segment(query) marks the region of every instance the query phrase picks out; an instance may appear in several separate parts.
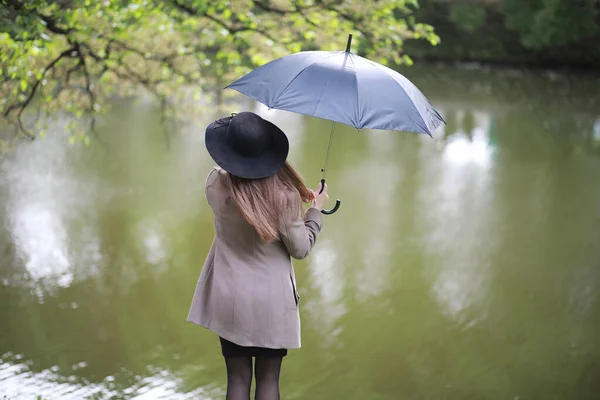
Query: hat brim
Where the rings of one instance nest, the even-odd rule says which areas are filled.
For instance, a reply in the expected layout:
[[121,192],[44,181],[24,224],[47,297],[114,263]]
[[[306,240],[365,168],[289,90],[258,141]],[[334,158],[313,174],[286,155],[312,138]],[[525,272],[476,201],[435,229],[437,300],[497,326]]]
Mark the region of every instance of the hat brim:
[[228,144],[226,138],[226,134],[231,117],[215,121],[207,127],[205,135],[205,144],[208,151],[215,162],[222,168],[229,173],[238,177],[249,179],[258,179],[270,177],[276,173],[284,165],[288,155],[289,149],[289,142],[284,132],[274,124],[265,120],[270,131],[270,143],[268,148],[258,156],[252,157],[248,157],[239,153]]

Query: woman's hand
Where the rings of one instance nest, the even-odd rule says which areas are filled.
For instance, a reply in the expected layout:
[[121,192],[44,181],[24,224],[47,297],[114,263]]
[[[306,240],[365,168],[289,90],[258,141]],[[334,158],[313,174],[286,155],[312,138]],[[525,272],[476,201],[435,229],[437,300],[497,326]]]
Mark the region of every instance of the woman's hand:
[[328,188],[326,183],[322,193],[318,194],[321,190],[321,183],[320,183],[315,191],[311,191],[313,196],[312,202],[311,204],[312,206],[320,211],[324,209],[325,205],[325,204],[329,198],[328,193]]

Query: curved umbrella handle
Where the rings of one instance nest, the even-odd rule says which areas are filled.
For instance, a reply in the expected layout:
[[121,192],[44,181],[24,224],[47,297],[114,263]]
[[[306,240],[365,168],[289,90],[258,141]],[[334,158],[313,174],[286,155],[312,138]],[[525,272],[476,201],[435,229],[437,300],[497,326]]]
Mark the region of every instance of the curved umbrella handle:
[[334,207],[332,209],[328,210],[321,210],[321,214],[322,213],[326,215],[330,215],[336,212],[339,208],[341,204],[341,201],[338,199],[336,199],[336,203]]
[[[328,210],[321,210],[321,214],[322,213],[326,215],[330,215],[336,212],[339,208],[341,204],[341,201],[338,199],[336,199],[336,203],[334,207],[332,209]],[[323,191],[325,186],[325,179],[321,179],[321,188],[319,192],[320,195]]]

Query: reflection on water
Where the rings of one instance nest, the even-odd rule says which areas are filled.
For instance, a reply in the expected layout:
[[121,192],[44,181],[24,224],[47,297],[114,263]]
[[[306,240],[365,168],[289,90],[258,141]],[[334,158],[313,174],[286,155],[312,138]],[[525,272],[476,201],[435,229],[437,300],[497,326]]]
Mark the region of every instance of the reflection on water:
[[45,278],[55,278],[55,284],[64,287],[69,286],[72,281],[72,275],[67,254],[68,250],[66,246],[67,234],[59,219],[50,207],[46,208],[44,204],[33,204],[17,207],[13,216],[13,223],[15,227],[13,231],[15,245],[21,250],[21,258],[26,260],[25,264],[29,276],[35,281]]
[[[423,158],[424,175],[433,182],[423,186],[422,201],[422,226],[425,230],[423,241],[428,244],[428,252],[434,256],[427,268],[433,282],[432,291],[447,313],[460,320],[463,312],[484,300],[490,265],[489,257],[493,249],[494,232],[494,191],[491,183],[493,171],[491,168],[494,149],[490,144],[489,133],[491,115],[481,112],[472,113],[459,110],[453,116],[457,126],[445,127],[444,136],[446,140],[445,146],[440,150],[425,150],[420,154]],[[430,187],[437,187],[436,191],[432,193]],[[454,111],[447,110],[448,115]],[[452,127],[457,131],[451,132]]]
[[324,349],[336,347],[336,337],[339,333],[338,319],[348,311],[344,303],[344,295],[343,291],[346,278],[343,273],[342,267],[338,260],[334,244],[329,241],[322,241],[313,253],[309,267],[310,275],[310,280],[313,284],[312,291],[302,297],[308,297],[308,301],[303,301],[303,308],[311,325],[322,327],[321,332],[328,332],[322,337]]
[[396,194],[403,172],[402,167],[398,163],[394,149],[398,147],[398,134],[380,131],[367,132],[367,145],[365,149],[365,163],[358,163],[357,169],[349,169],[348,174],[354,178],[356,182],[360,182],[364,204],[375,211],[365,220],[364,231],[371,234],[365,237],[364,248],[361,255],[362,261],[361,266],[356,275],[357,286],[355,295],[358,301],[365,301],[370,297],[386,292],[390,283],[390,269],[393,264],[391,256],[397,238],[394,232],[394,211],[398,199]]
[[[325,219],[325,228],[310,259],[295,263],[301,298],[303,347],[286,358],[282,380],[283,399],[511,398],[594,399],[600,389],[597,379],[600,355],[600,276],[598,252],[600,213],[600,123],[597,79],[581,77],[550,80],[536,75],[423,67],[409,72],[448,122],[433,138],[397,132],[361,131],[338,125],[328,175],[332,196],[343,200],[339,213]],[[202,191],[206,174],[213,164],[204,148],[203,133],[207,120],[195,121],[167,141],[156,125],[156,114],[146,106],[133,110],[124,105],[114,120],[108,120],[102,133],[107,145],[86,149],[67,145],[58,127],[54,136],[20,148],[1,162],[0,173],[0,394],[20,399],[49,398],[220,399],[225,391],[224,369],[215,335],[185,322],[191,296],[213,234],[212,217]],[[280,125],[290,136],[292,162],[311,184],[318,183],[331,123],[266,108],[237,96],[234,112],[249,108]]]
[[[445,129],[443,133],[449,137],[444,149],[443,157],[449,164],[456,165],[468,165],[473,164],[479,168],[486,169],[490,167],[494,150],[490,142],[489,131],[491,127],[490,121],[494,116],[484,113],[475,113],[475,125],[471,131],[465,132],[460,130],[449,135]],[[464,112],[459,113],[464,119]]]
[[[82,362],[72,366],[71,371],[73,375],[65,376],[65,372],[56,367],[36,373],[30,372],[30,365],[19,363],[23,356],[7,353],[0,360],[0,381],[2,381],[2,395],[8,398],[32,398],[37,399],[39,395],[44,399],[55,399],[110,398],[121,397],[134,398],[138,400],[171,399],[183,400],[188,399],[208,400],[213,398],[210,393],[206,393],[202,388],[186,393],[178,393],[179,382],[168,371],[148,366],[148,377],[136,376],[137,384],[121,390],[117,389],[114,376],[107,376],[102,383],[92,383],[77,376],[77,371],[86,367],[88,363]],[[4,360],[13,358],[12,362]]]

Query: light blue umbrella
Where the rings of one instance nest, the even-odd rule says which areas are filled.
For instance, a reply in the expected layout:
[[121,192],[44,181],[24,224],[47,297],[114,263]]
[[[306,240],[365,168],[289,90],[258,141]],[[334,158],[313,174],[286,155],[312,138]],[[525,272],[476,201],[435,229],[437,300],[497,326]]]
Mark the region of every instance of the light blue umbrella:
[[[274,60],[254,70],[227,86],[264,104],[270,108],[284,110],[317,117],[333,121],[329,144],[321,181],[324,186],[328,161],[336,122],[352,126],[358,129],[367,128],[422,133],[431,136],[433,131],[445,121],[418,88],[402,75],[395,71],[382,65],[349,52],[353,35],[349,35],[346,51],[309,51],[297,53]],[[339,208],[340,203],[338,199],[333,210],[324,210],[324,214],[331,214]]]

